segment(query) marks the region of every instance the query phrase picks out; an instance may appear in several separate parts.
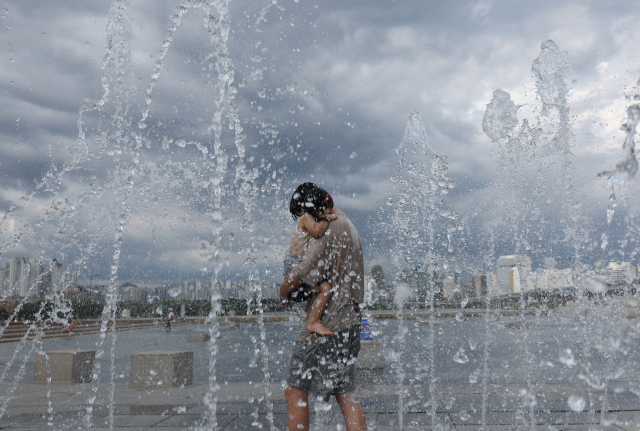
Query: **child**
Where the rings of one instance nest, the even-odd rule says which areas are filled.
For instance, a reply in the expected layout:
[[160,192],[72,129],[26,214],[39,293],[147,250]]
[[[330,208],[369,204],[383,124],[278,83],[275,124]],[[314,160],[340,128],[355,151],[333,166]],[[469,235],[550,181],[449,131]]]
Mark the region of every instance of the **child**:
[[[294,219],[298,221],[291,238],[289,250],[284,262],[284,269],[283,273],[286,278],[294,267],[302,260],[311,237],[317,239],[323,236],[329,226],[329,222],[338,218],[330,212],[333,208],[333,201],[330,195],[324,190],[311,183],[303,183],[295,190],[290,201],[290,211]],[[332,286],[325,280],[319,282],[317,295],[313,303],[307,330],[322,336],[333,335],[333,333],[323,326],[320,321],[325,308],[330,298]],[[304,292],[308,292],[311,286],[304,284],[301,288],[291,294],[293,301],[305,299]]]

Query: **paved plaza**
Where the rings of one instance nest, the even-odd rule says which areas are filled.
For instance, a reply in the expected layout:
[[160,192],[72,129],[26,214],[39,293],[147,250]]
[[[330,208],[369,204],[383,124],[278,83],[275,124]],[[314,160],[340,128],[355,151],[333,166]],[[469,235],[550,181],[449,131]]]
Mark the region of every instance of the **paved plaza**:
[[[384,365],[382,370],[358,370],[358,394],[367,416],[370,430],[471,430],[484,428],[490,430],[542,429],[547,430],[599,429],[614,430],[640,430],[640,372],[638,335],[636,321],[609,317],[587,319],[564,316],[493,316],[436,318],[433,327],[423,320],[395,319],[373,319],[374,337],[384,343]],[[200,424],[207,408],[202,400],[207,392],[208,354],[207,343],[187,343],[187,334],[204,330],[204,324],[178,327],[168,335],[158,328],[118,333],[114,352],[114,393],[111,399],[111,338],[107,337],[104,343],[105,352],[91,429],[108,429],[113,408],[113,429],[187,429]],[[0,400],[8,409],[0,420],[0,429],[22,430],[51,429],[84,429],[83,417],[92,388],[91,383],[50,385],[33,383],[34,364],[32,346],[29,341],[17,353],[18,343],[0,345],[0,365],[7,373],[0,386]],[[231,430],[269,429],[259,326],[255,323],[243,323],[222,330],[215,374],[219,384],[217,412],[218,429]],[[187,350],[194,351],[193,385],[182,388],[135,388],[128,385],[131,353],[153,350]],[[280,430],[285,430],[286,412],[283,393],[292,341],[301,324],[294,319],[290,322],[265,323],[265,343],[267,347],[274,426]],[[339,407],[332,401],[330,405],[311,402],[311,423],[314,430],[345,430]],[[98,335],[43,340],[43,350],[95,348]],[[571,396],[578,397],[585,403],[582,411],[574,412],[567,401]]]

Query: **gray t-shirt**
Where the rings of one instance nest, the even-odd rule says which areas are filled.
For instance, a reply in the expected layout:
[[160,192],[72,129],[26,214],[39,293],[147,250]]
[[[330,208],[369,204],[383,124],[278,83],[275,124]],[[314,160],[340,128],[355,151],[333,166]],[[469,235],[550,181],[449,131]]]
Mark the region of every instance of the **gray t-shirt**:
[[[335,333],[348,329],[352,326],[361,324],[360,306],[364,299],[364,266],[361,239],[355,227],[344,213],[337,212],[338,219],[331,222],[323,237],[311,242],[301,262],[291,270],[304,282],[315,287],[319,282],[326,279],[332,285],[332,295],[323,315],[322,324],[328,329]],[[319,336],[306,331],[306,323],[296,340],[301,341],[315,341]],[[312,303],[310,299],[307,304],[307,325],[309,320]]]

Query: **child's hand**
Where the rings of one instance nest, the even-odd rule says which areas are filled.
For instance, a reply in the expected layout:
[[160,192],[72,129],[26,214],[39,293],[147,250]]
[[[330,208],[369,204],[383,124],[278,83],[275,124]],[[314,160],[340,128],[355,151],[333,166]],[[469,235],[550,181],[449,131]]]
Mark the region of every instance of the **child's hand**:
[[329,214],[325,214],[325,218],[326,217],[328,221],[332,221],[338,219],[338,217],[337,215],[328,213]]

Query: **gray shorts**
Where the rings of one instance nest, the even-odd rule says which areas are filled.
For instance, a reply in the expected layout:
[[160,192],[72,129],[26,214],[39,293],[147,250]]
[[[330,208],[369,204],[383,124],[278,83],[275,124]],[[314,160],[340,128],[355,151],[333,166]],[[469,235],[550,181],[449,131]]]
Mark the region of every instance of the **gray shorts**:
[[297,341],[293,347],[287,382],[288,386],[295,387],[327,402],[329,401],[331,395],[341,395],[355,390],[355,364],[360,348],[360,325],[355,325],[332,336],[320,337],[316,342],[303,342]]

